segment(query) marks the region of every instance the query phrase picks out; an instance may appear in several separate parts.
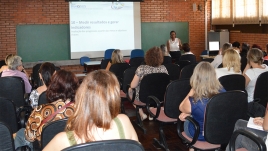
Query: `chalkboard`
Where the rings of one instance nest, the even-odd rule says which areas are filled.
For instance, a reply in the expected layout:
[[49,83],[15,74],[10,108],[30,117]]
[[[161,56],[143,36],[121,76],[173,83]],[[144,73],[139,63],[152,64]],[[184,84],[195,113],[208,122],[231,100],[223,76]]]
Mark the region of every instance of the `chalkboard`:
[[172,31],[172,30],[176,32],[178,38],[180,38],[182,43],[189,42],[189,27],[188,22],[143,22],[141,25],[141,30],[142,48],[145,52],[146,51],[152,47],[155,46],[159,46],[162,44],[166,44],[166,43],[170,36],[170,31]]
[[70,41],[69,26],[68,24],[58,25],[54,24],[56,25],[19,25],[16,27],[17,49],[18,55],[22,57],[23,62],[37,62],[41,60],[44,61],[67,60],[71,59],[70,58]]
[[[49,24],[50,25],[18,25],[16,28],[17,50],[19,56],[21,56],[24,62],[37,62],[41,60],[44,61],[70,60],[70,36],[69,25],[67,24],[60,25],[56,24],[53,25]],[[181,39],[182,42],[189,42],[189,27],[188,22],[142,22],[141,25],[141,31],[142,49],[145,51],[154,46],[159,46],[162,44],[166,44],[167,39],[168,41],[170,31],[173,30],[177,32],[177,37]]]

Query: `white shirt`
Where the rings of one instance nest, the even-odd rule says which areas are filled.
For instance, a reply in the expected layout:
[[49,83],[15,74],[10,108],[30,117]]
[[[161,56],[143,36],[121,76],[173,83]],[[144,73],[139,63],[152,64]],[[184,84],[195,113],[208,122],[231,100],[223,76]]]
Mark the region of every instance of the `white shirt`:
[[224,68],[219,68],[215,69],[217,78],[219,78],[226,75],[235,74],[242,74],[242,72],[241,71],[237,73],[238,72],[234,72],[233,67],[229,69],[231,70],[229,72],[227,67]]
[[170,39],[168,40],[170,49],[170,51],[180,51],[179,46],[180,42],[179,44],[179,39],[177,38],[176,37],[174,41],[171,40],[173,39]]
[[218,68],[218,67],[222,62],[222,55],[220,54],[218,55],[217,55],[211,63],[211,64],[214,68]]
[[190,52],[186,52],[183,54],[181,55],[193,54],[191,51]]
[[246,85],[246,90],[248,94],[248,102],[252,102],[253,101],[253,97],[256,83],[256,81],[259,75],[264,72],[268,71],[268,69],[267,65],[263,64],[262,67],[264,67],[264,69],[258,68],[253,68],[246,70],[245,74],[247,75],[250,80],[247,86]]

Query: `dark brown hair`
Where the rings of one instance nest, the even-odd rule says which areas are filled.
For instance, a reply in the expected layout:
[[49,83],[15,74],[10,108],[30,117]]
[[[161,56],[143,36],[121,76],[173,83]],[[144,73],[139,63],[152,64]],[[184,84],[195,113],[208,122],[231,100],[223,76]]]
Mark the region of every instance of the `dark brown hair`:
[[74,102],[74,99],[76,91],[79,86],[79,81],[75,75],[75,74],[69,71],[64,70],[60,70],[56,72],[52,77],[50,85],[48,86],[47,93],[47,98],[49,103],[62,99],[63,101],[67,101],[65,100],[70,99],[70,101]]
[[146,65],[153,66],[151,67],[156,67],[162,64],[163,62],[163,54],[160,48],[158,47],[152,47],[154,48],[150,48],[146,53],[145,58]]

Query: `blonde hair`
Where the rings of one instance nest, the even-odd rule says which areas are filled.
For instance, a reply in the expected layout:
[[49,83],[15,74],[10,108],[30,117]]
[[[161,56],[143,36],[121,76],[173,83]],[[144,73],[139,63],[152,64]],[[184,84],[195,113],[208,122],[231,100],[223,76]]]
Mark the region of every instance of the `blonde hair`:
[[93,127],[103,128],[104,131],[110,129],[110,125],[112,120],[119,114],[120,110],[120,89],[119,84],[115,75],[109,71],[103,70],[96,70],[98,71],[91,72],[85,77],[82,83],[77,91],[75,98],[75,104],[76,110],[74,114],[70,117],[67,123],[66,130],[74,131],[78,138],[85,140],[85,142],[94,141],[94,137],[91,132],[93,131]]
[[232,67],[233,67],[234,72],[239,73],[240,71],[241,65],[240,61],[240,57],[239,55],[234,49],[230,48],[230,49],[225,50],[225,52],[223,56],[223,62],[222,60],[223,66],[223,67],[227,67],[227,68],[229,72]]
[[193,96],[195,104],[198,100],[202,101],[203,98],[210,98],[215,95],[218,94],[220,89],[222,89],[222,87],[216,76],[216,74],[215,70],[210,63],[206,62],[200,62],[195,68],[193,74],[190,79],[190,83],[192,88],[195,92]]
[[232,48],[232,44],[227,42],[223,44],[222,49],[222,55],[224,55],[224,54],[227,49]]
[[115,49],[112,54],[111,64],[122,63],[124,63],[123,56],[120,50],[119,49]]
[[263,53],[260,49],[256,48],[252,48],[252,49],[248,51],[247,58],[249,64],[250,61],[256,63],[260,65],[263,63]]

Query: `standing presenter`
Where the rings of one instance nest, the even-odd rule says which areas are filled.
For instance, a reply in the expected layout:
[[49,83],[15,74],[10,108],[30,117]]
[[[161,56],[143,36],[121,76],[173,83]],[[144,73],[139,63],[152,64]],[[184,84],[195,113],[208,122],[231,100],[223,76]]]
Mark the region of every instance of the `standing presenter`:
[[178,38],[176,38],[176,33],[175,31],[171,31],[170,34],[170,38],[167,42],[167,47],[168,51],[170,54],[172,58],[172,60],[176,60],[174,61],[178,62],[181,55],[180,49],[182,45],[181,42],[182,41]]

